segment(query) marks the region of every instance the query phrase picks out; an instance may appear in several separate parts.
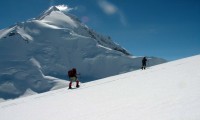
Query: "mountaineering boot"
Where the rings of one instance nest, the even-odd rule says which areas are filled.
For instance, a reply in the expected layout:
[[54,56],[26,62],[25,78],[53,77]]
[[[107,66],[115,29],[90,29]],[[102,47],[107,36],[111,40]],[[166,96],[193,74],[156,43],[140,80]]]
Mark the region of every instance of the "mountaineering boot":
[[144,67],[142,65],[141,69],[143,70]]
[[71,85],[72,87],[72,82],[70,82],[69,85],[69,89],[73,89],[72,88]]
[[76,87],[79,88],[80,86],[79,85],[79,81],[77,79],[76,83]]

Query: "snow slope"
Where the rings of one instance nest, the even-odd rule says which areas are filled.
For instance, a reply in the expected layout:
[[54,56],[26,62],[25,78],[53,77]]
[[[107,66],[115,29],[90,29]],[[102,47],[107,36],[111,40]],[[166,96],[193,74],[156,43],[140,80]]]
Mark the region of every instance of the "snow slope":
[[[86,82],[134,70],[139,69],[141,65],[141,57],[132,56],[123,48],[119,45],[113,42],[110,37],[106,37],[95,32],[82,23],[74,16],[68,13],[64,13],[60,11],[54,6],[53,6],[36,18],[22,22],[0,31],[0,94],[0,98],[8,99],[15,98],[27,93],[26,91],[30,90],[34,92],[39,93],[66,86],[67,84],[66,80],[68,79],[67,75],[67,71],[74,67],[81,73],[81,82]],[[149,66],[166,62],[165,60],[157,58],[152,58],[149,62]]]
[[1,120],[74,120],[139,120],[200,120],[200,78],[200,55],[191,57],[151,67],[145,71],[139,70],[102,79],[100,80],[81,84],[81,88],[77,89],[69,90],[66,88],[48,92],[2,103],[0,105],[0,112]]

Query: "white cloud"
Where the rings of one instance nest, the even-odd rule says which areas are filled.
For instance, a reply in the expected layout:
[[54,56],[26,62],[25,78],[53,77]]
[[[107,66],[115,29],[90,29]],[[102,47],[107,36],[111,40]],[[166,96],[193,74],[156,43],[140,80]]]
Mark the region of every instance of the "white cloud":
[[117,7],[110,3],[106,1],[99,1],[99,5],[103,11],[107,14],[114,14],[118,11],[117,8]]
[[126,19],[125,16],[118,7],[111,3],[105,0],[99,0],[98,4],[100,7],[106,14],[111,15],[117,14],[119,17],[120,22],[125,26],[127,25]]
[[125,27],[127,24],[127,22],[125,17],[123,13],[121,12],[119,12],[120,21]]
[[56,8],[57,8],[61,11],[67,12],[73,10],[73,8],[70,8],[66,5],[57,5]]

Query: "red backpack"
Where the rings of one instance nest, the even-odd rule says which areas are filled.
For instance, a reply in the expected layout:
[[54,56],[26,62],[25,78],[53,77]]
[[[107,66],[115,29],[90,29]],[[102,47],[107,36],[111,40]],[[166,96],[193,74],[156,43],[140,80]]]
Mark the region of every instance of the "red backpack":
[[76,76],[77,72],[76,73],[76,68],[73,68],[72,70],[74,75]]
[[74,71],[70,70],[68,72],[68,77],[73,77],[73,72]]
[[76,69],[74,68],[68,71],[68,77],[76,77]]

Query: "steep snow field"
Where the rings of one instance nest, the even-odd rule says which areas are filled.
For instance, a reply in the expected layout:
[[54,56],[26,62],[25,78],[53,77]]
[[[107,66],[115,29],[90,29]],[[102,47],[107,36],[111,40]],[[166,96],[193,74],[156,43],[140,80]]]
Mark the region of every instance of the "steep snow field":
[[151,67],[146,70],[139,70],[95,81],[82,84],[80,88],[71,90],[65,88],[27,97],[0,103],[0,120],[199,120],[200,118],[200,55],[191,57]]

